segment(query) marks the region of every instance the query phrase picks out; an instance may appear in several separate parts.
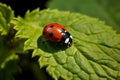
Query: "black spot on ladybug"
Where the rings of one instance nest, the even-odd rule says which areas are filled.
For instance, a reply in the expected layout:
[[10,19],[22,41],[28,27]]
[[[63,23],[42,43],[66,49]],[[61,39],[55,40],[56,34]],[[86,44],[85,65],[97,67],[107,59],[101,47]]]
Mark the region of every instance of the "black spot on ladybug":
[[53,33],[49,33],[49,36],[52,37],[53,35]]
[[55,26],[51,25],[50,28],[53,28]]

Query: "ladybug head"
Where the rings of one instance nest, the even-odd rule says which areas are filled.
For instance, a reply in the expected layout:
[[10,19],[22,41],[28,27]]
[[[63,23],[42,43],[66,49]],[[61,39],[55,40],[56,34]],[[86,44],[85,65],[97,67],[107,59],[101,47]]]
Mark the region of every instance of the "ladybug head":
[[68,32],[64,32],[63,34],[62,32],[62,36],[61,43],[65,44],[68,48],[69,47],[72,45],[72,37]]

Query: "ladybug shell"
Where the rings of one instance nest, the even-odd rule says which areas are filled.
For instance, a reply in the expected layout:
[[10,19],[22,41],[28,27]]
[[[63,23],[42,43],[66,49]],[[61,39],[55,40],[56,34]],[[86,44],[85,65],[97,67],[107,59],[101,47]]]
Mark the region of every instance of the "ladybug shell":
[[63,31],[68,32],[64,27],[64,26],[61,25],[56,23],[52,23],[47,25],[46,25],[44,29],[43,30],[43,36],[48,40],[55,42],[61,42],[62,36],[63,38],[62,33]]

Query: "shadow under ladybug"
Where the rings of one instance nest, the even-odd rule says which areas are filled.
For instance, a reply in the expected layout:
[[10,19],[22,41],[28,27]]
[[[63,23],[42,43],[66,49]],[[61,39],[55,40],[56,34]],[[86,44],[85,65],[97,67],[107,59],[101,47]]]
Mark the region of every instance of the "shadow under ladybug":
[[[53,53],[58,52],[58,51],[67,49],[69,47],[65,44],[67,43],[61,42],[54,42],[47,40],[42,36],[41,35],[37,41],[37,44],[38,48],[39,48],[46,52]],[[72,43],[72,39],[70,39],[71,41]],[[64,38],[63,37],[63,39],[64,39]],[[70,45],[69,44],[69,46],[70,46]]]
[[63,50],[71,46],[72,44],[72,37],[68,31],[65,27],[57,23],[49,23],[51,24],[47,24],[44,28],[43,30],[43,34],[38,40],[38,47],[44,50],[45,51],[54,53],[52,52],[55,52],[61,50]]

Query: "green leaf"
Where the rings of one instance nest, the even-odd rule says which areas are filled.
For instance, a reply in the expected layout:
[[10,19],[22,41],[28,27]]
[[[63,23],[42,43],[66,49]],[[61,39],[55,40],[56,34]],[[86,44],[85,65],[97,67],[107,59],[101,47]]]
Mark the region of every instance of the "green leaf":
[[75,1],[71,0],[51,0],[48,4],[48,8],[55,9],[56,9],[56,8],[60,10],[65,10],[66,12],[66,10],[74,12],[79,12],[85,14],[86,14],[93,17],[97,17],[104,21],[108,24],[112,26],[113,28],[114,29],[118,31],[119,33],[120,31],[120,22],[119,24],[120,18],[120,5],[119,7],[120,0],[115,0],[117,1],[113,0],[73,0]]
[[0,3],[0,35],[6,35],[9,31],[10,27],[9,23],[10,21],[13,17],[13,12],[11,8],[4,4]]
[[[117,33],[113,30],[112,30],[110,26],[105,25],[104,22],[97,20],[99,19],[88,17],[88,16],[76,13],[65,12],[56,10],[52,10],[46,9],[48,10],[39,11],[38,9],[31,12],[28,11],[25,16],[24,19],[19,17],[12,23],[16,24],[14,28],[19,32],[16,33],[16,37],[25,38],[26,40],[24,44],[24,50],[28,50],[33,49],[33,57],[37,55],[40,56],[39,60],[40,68],[45,67],[46,67],[47,72],[56,80],[60,78],[67,80],[114,80],[120,78],[120,34],[115,34]],[[69,31],[73,37],[73,42],[72,46],[68,48],[64,48],[56,43],[45,40],[42,35],[42,31],[44,27],[44,26],[49,23],[58,23],[65,26]]]
[[15,33],[15,29],[14,31],[12,27],[15,26],[10,23],[14,16],[13,12],[11,8],[4,4],[0,3],[0,80],[14,80],[14,79],[13,75],[19,71],[20,71],[20,68],[18,64],[18,56],[16,54],[18,50],[19,44],[18,46],[18,42],[21,41],[16,38],[14,38]]

